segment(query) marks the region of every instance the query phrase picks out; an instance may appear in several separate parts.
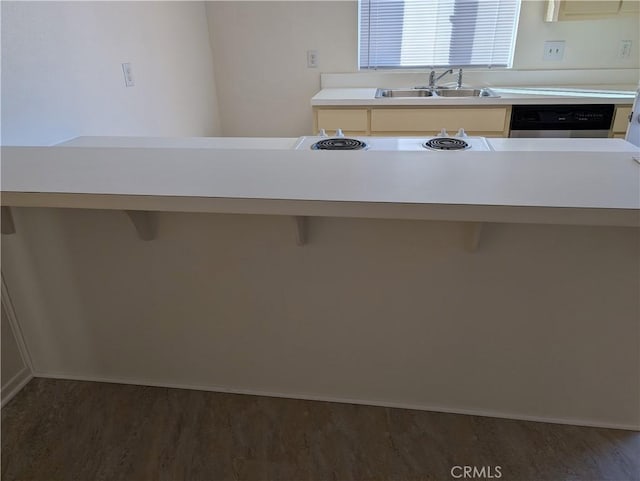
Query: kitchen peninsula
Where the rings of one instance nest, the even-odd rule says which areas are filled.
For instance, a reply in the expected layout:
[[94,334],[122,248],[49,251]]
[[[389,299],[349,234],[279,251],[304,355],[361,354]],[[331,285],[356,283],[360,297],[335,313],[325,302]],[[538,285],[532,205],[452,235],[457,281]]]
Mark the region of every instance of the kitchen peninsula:
[[123,209],[384,218],[531,223],[638,226],[640,196],[638,150],[622,140],[580,139],[537,140],[493,139],[494,150],[489,152],[315,152],[290,150],[294,139],[174,139],[80,138],[71,143],[53,147],[3,147],[2,205],[50,207],[118,208]]
[[[491,139],[492,152],[319,152],[291,149],[295,139],[192,139],[90,138],[52,147],[3,147],[2,152],[2,206],[15,214],[15,234],[4,236],[3,272],[13,288],[12,295],[37,376],[135,383],[350,402],[630,429],[640,429],[640,414],[637,275],[640,216],[640,165],[636,148],[618,139],[565,140]],[[155,223],[153,241],[140,242],[122,211],[135,211]]]

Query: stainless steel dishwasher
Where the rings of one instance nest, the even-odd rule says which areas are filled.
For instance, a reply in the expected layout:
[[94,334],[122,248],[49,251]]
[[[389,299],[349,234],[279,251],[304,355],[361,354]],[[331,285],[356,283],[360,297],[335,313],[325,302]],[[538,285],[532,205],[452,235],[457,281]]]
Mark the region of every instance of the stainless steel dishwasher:
[[512,110],[510,128],[510,137],[519,137],[532,138],[541,137],[564,138],[604,138],[609,136],[615,108],[614,104],[591,104],[577,105],[513,105]]

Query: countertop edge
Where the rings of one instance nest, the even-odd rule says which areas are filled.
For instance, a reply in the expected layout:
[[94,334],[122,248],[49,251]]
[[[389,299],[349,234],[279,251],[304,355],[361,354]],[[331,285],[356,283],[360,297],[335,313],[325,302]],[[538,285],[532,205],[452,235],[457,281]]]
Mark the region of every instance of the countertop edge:
[[0,200],[0,205],[7,207],[31,207],[153,211],[234,214],[275,215],[321,217],[362,218],[499,223],[573,225],[634,227],[640,227],[640,209],[630,209],[493,205],[408,203],[281,199],[249,198],[195,197],[152,195],[17,192],[3,191]]

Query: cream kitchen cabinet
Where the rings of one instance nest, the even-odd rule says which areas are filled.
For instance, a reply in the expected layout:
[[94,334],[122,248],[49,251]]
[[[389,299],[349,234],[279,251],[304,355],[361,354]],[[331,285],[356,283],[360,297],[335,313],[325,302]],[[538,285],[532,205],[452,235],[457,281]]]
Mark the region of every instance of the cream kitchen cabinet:
[[346,135],[369,135],[369,111],[365,108],[330,108],[328,109],[315,109],[314,118],[314,129],[316,133],[323,129],[329,134],[335,134],[336,129],[342,129]]
[[480,107],[462,106],[396,107],[374,107],[358,109],[314,108],[315,130],[325,129],[326,133],[333,134],[337,128],[341,128],[345,134],[358,135],[391,136],[421,136],[438,134],[443,128],[453,134],[463,127],[469,135],[479,135],[491,137],[508,137],[510,114],[510,106]]
[[552,22],[570,20],[590,20],[615,17],[621,15],[638,15],[639,11],[639,0],[548,0],[545,15],[545,21]]
[[405,135],[409,136],[438,134],[443,128],[452,134],[463,128],[470,135],[478,135],[494,137],[506,137],[508,133],[510,115],[507,107],[476,108],[471,107],[447,107],[417,108],[372,108],[371,113],[371,135]]
[[610,137],[619,138],[623,138],[625,137],[630,115],[631,113],[632,107],[624,106],[617,106],[614,115],[614,119],[612,123],[611,133]]
[[620,7],[619,14],[626,15],[640,15],[640,1],[636,0],[622,0]]

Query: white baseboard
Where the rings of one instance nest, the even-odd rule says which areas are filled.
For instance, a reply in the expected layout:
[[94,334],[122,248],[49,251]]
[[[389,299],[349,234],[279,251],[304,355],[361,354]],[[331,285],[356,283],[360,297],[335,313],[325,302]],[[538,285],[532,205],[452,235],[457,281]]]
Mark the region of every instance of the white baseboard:
[[352,404],[405,409],[437,412],[507,419],[558,424],[636,431],[640,431],[640,424],[624,424],[603,422],[595,420],[569,419],[539,416],[532,416],[521,414],[482,410],[449,408],[440,406],[408,404],[409,403],[355,399],[304,393],[285,393],[237,388],[225,386],[209,386],[149,381],[137,379],[115,378],[105,378],[90,376],[61,374],[57,373],[39,373],[34,373],[34,377],[110,383],[136,385],[226,393],[316,401]]
[[26,366],[1,387],[1,398],[0,407],[4,407],[30,380],[34,377],[31,373],[29,368]]

